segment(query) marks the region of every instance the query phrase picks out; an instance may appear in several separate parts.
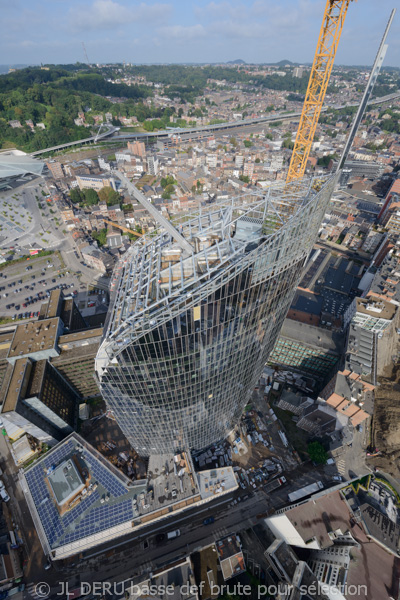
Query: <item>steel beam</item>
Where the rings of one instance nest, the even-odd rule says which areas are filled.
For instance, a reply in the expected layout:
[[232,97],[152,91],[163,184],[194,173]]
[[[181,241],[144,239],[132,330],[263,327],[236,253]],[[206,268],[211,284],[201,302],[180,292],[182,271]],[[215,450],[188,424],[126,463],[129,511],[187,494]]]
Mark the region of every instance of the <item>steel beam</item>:
[[342,169],[347,158],[356,134],[372,92],[377,78],[379,74],[388,47],[385,42],[393,20],[396,10],[394,7],[392,10],[383,36],[368,80],[361,103],[360,103],[349,135],[344,146],[341,157],[338,164],[337,171]]
[[194,248],[176,229],[169,220],[166,219],[136,187],[133,183],[119,171],[114,171],[114,173],[126,187],[127,189],[141,205],[145,207],[148,211],[155,219],[175,240],[183,250],[190,254],[194,253]]

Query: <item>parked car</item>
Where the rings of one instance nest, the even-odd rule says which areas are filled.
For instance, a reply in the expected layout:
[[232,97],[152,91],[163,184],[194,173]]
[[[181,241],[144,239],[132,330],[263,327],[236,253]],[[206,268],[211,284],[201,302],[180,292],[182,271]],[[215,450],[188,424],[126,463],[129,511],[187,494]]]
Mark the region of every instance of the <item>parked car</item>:
[[0,489],[0,495],[1,499],[5,502],[7,502],[11,499],[5,490],[6,489]]
[[208,525],[214,523],[214,517],[212,516],[209,517],[203,520],[203,525]]

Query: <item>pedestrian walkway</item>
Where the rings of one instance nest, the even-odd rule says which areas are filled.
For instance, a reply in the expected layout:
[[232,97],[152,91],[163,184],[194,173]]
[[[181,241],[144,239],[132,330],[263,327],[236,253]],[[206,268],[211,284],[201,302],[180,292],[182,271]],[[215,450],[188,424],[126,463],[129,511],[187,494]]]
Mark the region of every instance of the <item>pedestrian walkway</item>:
[[230,533],[228,529],[226,527],[222,527],[213,531],[213,536],[215,540],[221,539]]

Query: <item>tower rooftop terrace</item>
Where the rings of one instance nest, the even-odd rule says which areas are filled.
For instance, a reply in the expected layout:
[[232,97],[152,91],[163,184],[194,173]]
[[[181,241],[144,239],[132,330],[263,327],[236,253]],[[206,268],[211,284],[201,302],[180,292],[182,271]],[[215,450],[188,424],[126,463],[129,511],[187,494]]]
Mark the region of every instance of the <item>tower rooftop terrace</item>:
[[190,244],[192,251],[187,251],[166,232],[161,229],[135,243],[124,255],[115,268],[111,284],[112,297],[105,332],[113,340],[122,342],[124,330],[139,317],[151,319],[152,314],[160,307],[169,305],[175,299],[185,294],[190,298],[192,290],[213,277],[215,273],[231,267],[248,249],[249,244],[258,243],[261,237],[273,236],[286,224],[293,220],[296,216],[317,194],[311,178],[305,178],[288,187],[284,182],[272,185],[266,192],[259,193],[251,192],[200,208],[197,214],[187,215],[174,222],[176,229]]

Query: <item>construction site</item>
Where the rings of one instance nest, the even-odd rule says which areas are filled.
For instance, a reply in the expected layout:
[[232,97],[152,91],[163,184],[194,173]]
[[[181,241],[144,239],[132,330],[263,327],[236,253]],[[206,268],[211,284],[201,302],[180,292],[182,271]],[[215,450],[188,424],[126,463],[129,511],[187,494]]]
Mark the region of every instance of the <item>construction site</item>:
[[375,390],[375,399],[374,412],[371,430],[370,456],[366,458],[369,466],[387,472],[397,479],[400,479],[400,339],[399,330],[400,323],[399,310],[390,330],[383,340],[379,340],[378,353],[378,385]]

